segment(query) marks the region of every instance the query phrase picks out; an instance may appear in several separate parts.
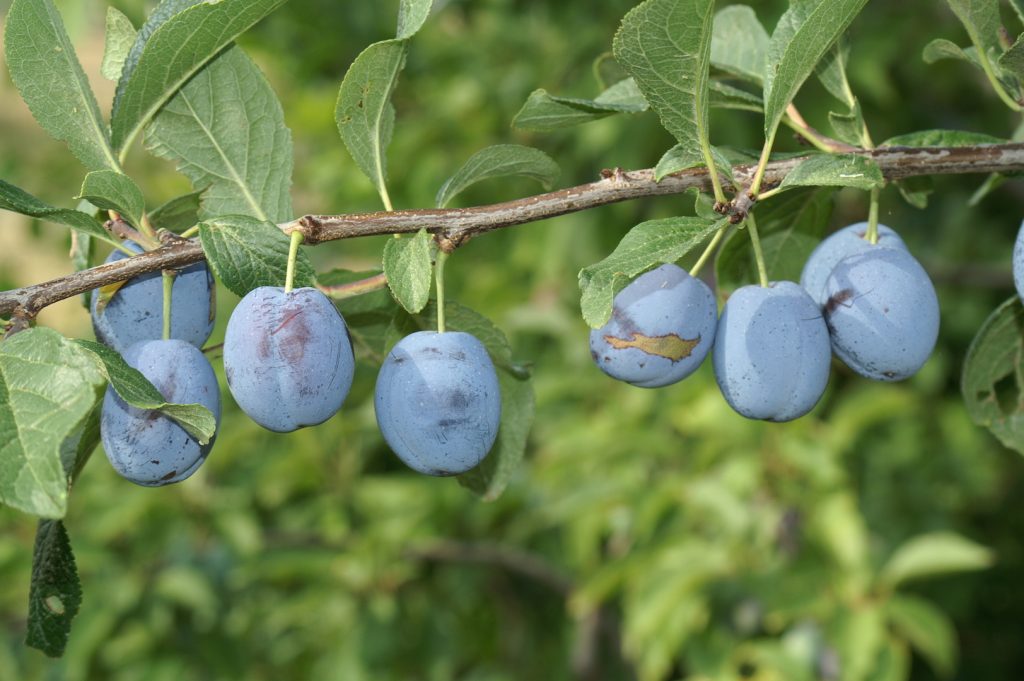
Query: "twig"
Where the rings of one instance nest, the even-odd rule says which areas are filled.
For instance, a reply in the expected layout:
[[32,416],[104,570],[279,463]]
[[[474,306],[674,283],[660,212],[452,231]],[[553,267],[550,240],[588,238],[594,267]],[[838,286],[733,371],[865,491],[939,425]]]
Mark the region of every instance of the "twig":
[[[305,244],[317,244],[340,239],[383,234],[412,233],[424,228],[457,246],[474,236],[490,231],[637,198],[679,194],[694,187],[709,191],[711,183],[705,169],[693,169],[680,172],[655,182],[653,169],[633,171],[608,171],[596,182],[502,203],[461,209],[399,211],[343,215],[308,215],[279,226],[286,232],[297,230],[303,232]],[[156,270],[181,267],[204,260],[203,250],[197,240],[171,244],[147,253],[61,277],[50,281],[0,293],[0,315],[9,315],[21,307],[30,317],[46,306],[95,288]],[[914,148],[894,147],[854,152],[875,160],[887,181],[922,175],[1006,172],[1024,170],[1024,142],[998,145]],[[806,157],[798,157],[769,163],[763,178],[768,187],[778,183]],[[755,168],[746,164],[733,169],[738,184],[750,183]]]

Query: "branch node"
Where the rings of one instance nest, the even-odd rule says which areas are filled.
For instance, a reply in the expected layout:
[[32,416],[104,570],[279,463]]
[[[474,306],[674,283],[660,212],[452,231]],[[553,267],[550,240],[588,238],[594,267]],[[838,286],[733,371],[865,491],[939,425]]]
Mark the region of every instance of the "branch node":
[[[297,229],[301,231],[303,235],[305,243],[312,244],[319,243],[321,234],[323,227],[322,223],[317,217],[308,214],[303,216],[296,221],[298,225]],[[284,233],[290,234],[293,229],[286,229]]]
[[6,326],[6,330],[3,337],[5,340],[22,331],[29,329],[36,314],[24,306],[19,306],[12,314],[9,322]]

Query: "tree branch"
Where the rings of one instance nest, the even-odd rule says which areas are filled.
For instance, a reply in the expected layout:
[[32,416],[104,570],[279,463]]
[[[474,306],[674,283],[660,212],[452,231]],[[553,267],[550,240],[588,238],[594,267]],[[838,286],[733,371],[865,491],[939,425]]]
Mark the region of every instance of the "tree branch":
[[[437,210],[411,210],[344,215],[307,215],[280,226],[285,232],[302,231],[305,244],[317,244],[335,240],[374,235],[412,233],[425,228],[453,247],[457,247],[472,237],[490,231],[638,198],[678,194],[693,188],[709,191],[712,185],[705,169],[694,169],[680,172],[655,182],[653,169],[630,171],[604,170],[600,181],[506,202],[469,208]],[[20,314],[31,317],[44,307],[92,289],[156,270],[180,267],[204,260],[204,254],[198,241],[191,240],[166,245],[154,251],[61,277],[50,281],[0,293],[0,315]],[[889,181],[923,175],[1024,171],[1024,143],[945,148],[941,147],[915,148],[894,147],[852,152],[872,158],[880,167],[885,178]],[[769,186],[778,183],[807,157],[799,157],[769,163],[763,182]],[[734,175],[741,186],[752,178],[754,165],[734,167]]]

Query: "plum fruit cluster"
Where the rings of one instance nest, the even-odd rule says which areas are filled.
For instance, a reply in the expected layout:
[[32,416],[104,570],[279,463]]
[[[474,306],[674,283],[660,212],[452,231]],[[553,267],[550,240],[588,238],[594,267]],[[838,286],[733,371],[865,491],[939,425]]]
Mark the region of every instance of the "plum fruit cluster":
[[[820,243],[806,262],[799,284],[787,281],[741,287],[729,297],[718,317],[711,289],[675,265],[663,265],[638,277],[615,296],[610,321],[590,334],[591,355],[599,368],[612,377],[639,387],[660,387],[677,382],[695,371],[710,351],[716,380],[726,400],[735,411],[748,418],[782,422],[798,418],[811,410],[822,397],[828,381],[833,353],[857,374],[879,381],[900,381],[916,373],[930,356],[938,337],[939,309],[936,293],[927,273],[908,251],[902,239],[890,228],[879,224],[877,244],[867,240],[868,223],[858,223],[839,230]],[[1015,248],[1015,272],[1024,273],[1024,226]],[[1024,274],[1018,275],[1018,286],[1024,298]]]

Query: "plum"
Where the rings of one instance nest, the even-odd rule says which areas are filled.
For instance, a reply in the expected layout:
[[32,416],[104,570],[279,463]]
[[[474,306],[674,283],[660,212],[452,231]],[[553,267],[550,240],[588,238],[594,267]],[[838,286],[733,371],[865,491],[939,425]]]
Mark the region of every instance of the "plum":
[[1018,232],[1013,251],[1012,269],[1015,286],[1019,297],[1024,301],[1024,223],[1023,221]]
[[917,372],[929,357],[936,343],[939,327],[939,306],[934,288],[925,270],[908,251],[896,249],[874,249],[842,259],[833,270],[826,283],[826,301],[824,315],[831,335],[833,352],[854,371],[868,378],[884,381],[897,381],[907,378]]
[[[163,320],[163,288],[161,272],[157,271],[137,276],[124,283],[109,300],[103,301],[99,289],[92,292],[91,315],[94,332],[98,340],[111,347],[123,355],[129,346],[143,340],[156,340],[162,338]],[[202,347],[211,334],[214,326],[215,300],[215,285],[206,263],[202,262],[181,269],[175,278],[172,289],[171,338],[183,340],[197,347]],[[130,256],[116,249],[106,259],[106,263],[120,261]],[[135,242],[127,241],[123,245],[140,254],[143,249]]]
[[813,251],[805,264],[801,274],[800,283],[820,307],[824,305],[827,297],[824,292],[825,283],[832,270],[843,258],[877,248],[892,248],[907,250],[904,242],[895,231],[883,224],[878,225],[879,240],[874,246],[868,242],[865,237],[868,227],[868,222],[859,222],[840,229],[822,241]]
[[700,366],[713,345],[717,319],[717,308],[713,293],[704,282],[691,276],[684,270],[673,264],[666,264],[639,276],[615,296],[611,318],[602,328],[591,330],[590,337],[591,354],[598,367],[609,376],[639,387],[653,388],[672,384],[690,375]]
[[375,390],[375,408],[378,425],[387,443],[403,462],[418,472],[438,476],[456,475],[470,470],[481,462],[494,444],[499,427],[501,408],[499,383],[494,366],[483,344],[470,333],[422,331],[405,337],[389,352],[379,372]]
[[333,303],[321,292],[312,288],[299,288],[287,293],[281,287],[259,287],[249,292],[234,309],[227,325],[223,353],[225,372],[231,394],[245,413],[261,426],[276,432],[287,432],[324,422],[340,409],[351,387],[354,373],[354,354],[344,319]]
[[716,379],[725,398],[732,408],[745,417],[780,422],[795,419],[811,410],[823,394],[828,380],[831,358],[829,335],[821,311],[802,287],[791,281],[778,281],[764,287],[753,285],[737,289],[728,300],[721,314],[712,355]]
[[[175,421],[157,411],[132,407],[122,400],[112,388],[108,387],[103,402],[101,416],[101,440],[108,459],[117,472],[130,481],[143,486],[160,486],[182,481],[192,475],[206,458],[213,445],[213,439],[203,446]],[[220,415],[220,394],[215,373],[209,362],[200,350],[185,341],[173,339],[169,340],[146,340],[133,344],[123,355],[126,362],[141,372],[157,389],[167,402],[185,404],[200,403],[212,412],[219,427]]]

